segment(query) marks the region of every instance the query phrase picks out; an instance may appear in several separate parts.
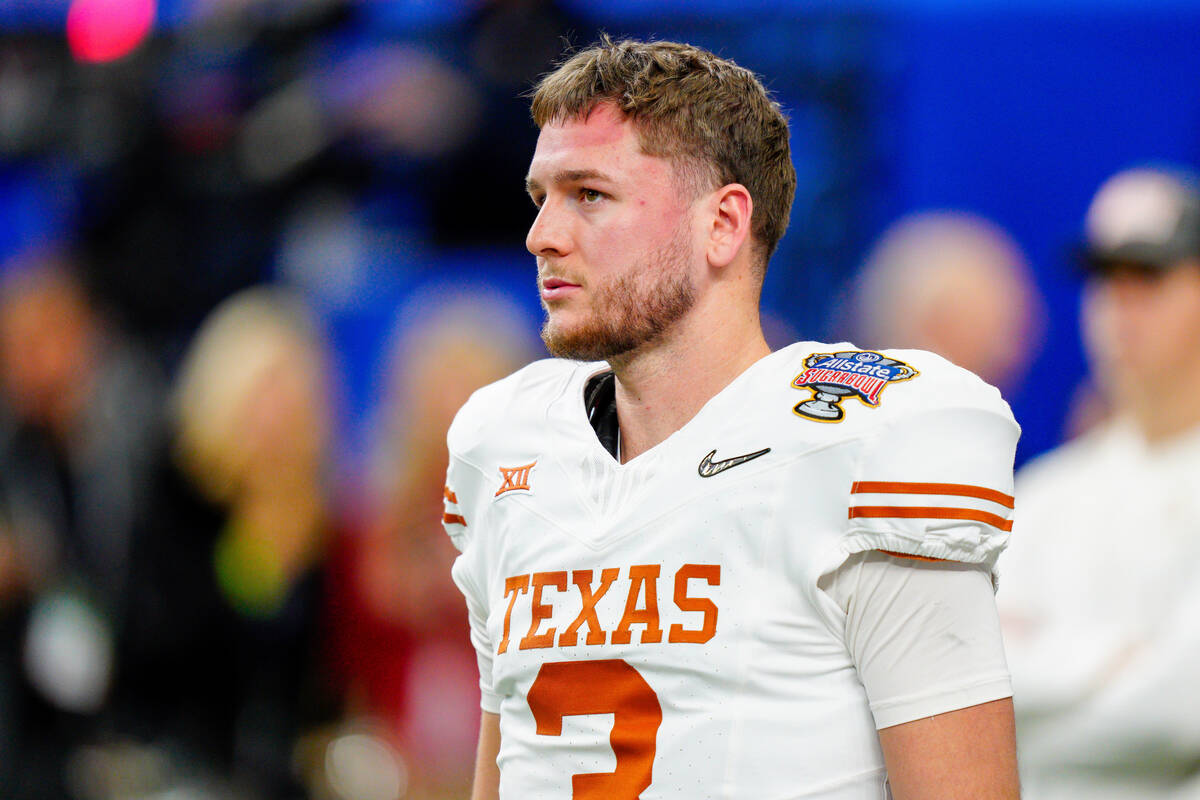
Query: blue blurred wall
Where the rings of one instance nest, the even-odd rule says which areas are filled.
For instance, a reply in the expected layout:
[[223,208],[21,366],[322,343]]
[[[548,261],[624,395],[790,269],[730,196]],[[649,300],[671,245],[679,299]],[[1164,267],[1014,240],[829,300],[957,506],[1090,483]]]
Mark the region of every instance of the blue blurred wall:
[[1046,343],[1023,391],[1010,399],[1024,428],[1021,459],[1052,446],[1059,436],[1066,397],[1084,370],[1078,335],[1078,281],[1065,252],[1076,236],[1090,196],[1106,176],[1135,162],[1162,160],[1193,166],[1200,164],[1200,3],[1151,4],[1107,3],[984,4],[976,6],[931,2],[896,12],[888,25],[900,56],[895,93],[880,127],[893,157],[881,221],[906,210],[929,207],[967,208],[991,217],[1012,232],[1033,263],[1051,311]]

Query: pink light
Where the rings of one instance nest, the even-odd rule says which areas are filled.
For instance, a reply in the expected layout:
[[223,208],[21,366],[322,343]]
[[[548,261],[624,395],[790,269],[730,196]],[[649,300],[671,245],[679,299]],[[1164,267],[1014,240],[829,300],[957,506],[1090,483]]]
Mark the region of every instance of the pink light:
[[73,54],[78,60],[88,62],[105,62],[120,59],[135,50],[151,32],[156,13],[157,0],[72,0],[68,13],[66,29],[68,43]]

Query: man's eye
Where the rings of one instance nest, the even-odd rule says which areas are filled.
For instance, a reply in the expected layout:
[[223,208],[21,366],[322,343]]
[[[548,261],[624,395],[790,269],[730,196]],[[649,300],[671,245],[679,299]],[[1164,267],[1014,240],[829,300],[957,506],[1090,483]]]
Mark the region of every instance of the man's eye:
[[585,203],[594,203],[603,197],[603,194],[597,190],[584,188],[580,190],[580,199]]

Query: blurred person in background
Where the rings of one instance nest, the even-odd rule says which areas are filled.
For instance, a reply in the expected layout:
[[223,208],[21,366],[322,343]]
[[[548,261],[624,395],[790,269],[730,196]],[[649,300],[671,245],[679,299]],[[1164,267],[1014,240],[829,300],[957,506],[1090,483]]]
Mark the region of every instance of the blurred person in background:
[[1113,413],[1111,420],[1028,465],[1018,476],[1016,522],[998,594],[1013,677],[1023,778],[1028,799],[1083,798],[1098,800],[1200,797],[1200,717],[1196,713],[1200,667],[1200,372],[1200,192],[1194,178],[1175,169],[1137,168],[1118,173],[1102,185],[1087,211],[1083,259],[1088,275],[1083,297],[1083,334],[1094,377]]
[[[168,765],[150,785],[157,791],[190,789],[203,797],[287,798],[305,796],[292,764],[299,733],[324,719],[328,708],[319,687],[321,569],[331,520],[328,506],[331,423],[331,379],[324,341],[303,304],[286,290],[265,287],[246,290],[226,300],[205,321],[185,354],[170,402],[174,440],[170,463],[158,480],[154,522],[134,554],[136,599],[117,697],[119,735]],[[113,797],[139,788],[119,783],[130,771],[126,751],[113,748],[105,758],[92,758],[83,784],[114,784]]]
[[855,287],[852,340],[871,348],[916,348],[936,352],[1007,392],[1021,382],[1041,332],[1042,303],[1021,248],[1001,227],[986,219],[966,212],[938,211],[912,214],[894,223],[878,240],[857,279]]
[[389,349],[383,417],[371,471],[365,514],[338,548],[340,586],[333,592],[338,608],[338,652],[351,700],[349,714],[376,723],[407,765],[410,782],[408,797],[459,797],[468,794],[479,722],[475,653],[466,635],[467,618],[460,594],[448,577],[456,552],[439,524],[448,457],[443,441],[456,411],[475,390],[502,377],[537,357],[531,323],[499,296],[477,292],[435,302],[411,318],[405,315]]
[[139,524],[145,523],[152,459],[161,434],[159,409],[163,385],[147,359],[121,337],[84,289],[75,259],[66,251],[29,251],[7,264],[0,280],[0,783],[5,798],[63,797],[65,765],[73,748],[101,730],[127,613],[131,605],[129,558]]

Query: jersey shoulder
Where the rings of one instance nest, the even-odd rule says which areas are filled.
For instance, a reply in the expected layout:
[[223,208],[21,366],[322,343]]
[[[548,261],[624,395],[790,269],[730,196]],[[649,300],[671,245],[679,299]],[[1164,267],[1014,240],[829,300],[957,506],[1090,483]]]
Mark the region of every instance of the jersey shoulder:
[[803,391],[793,410],[799,416],[815,422],[848,423],[847,427],[856,430],[912,415],[945,409],[974,409],[995,414],[1016,425],[1010,408],[997,389],[969,371],[932,352],[913,349],[863,349],[851,343],[798,342],[786,348],[788,355],[784,362],[791,377],[791,388]]
[[606,366],[556,359],[543,359],[532,363],[503,379],[483,387],[472,394],[456,415],[447,435],[447,442],[452,458],[457,457],[472,463],[479,463],[483,452],[493,448],[505,448],[515,441],[525,441],[544,434],[546,413],[551,404],[572,386]]
[[800,437],[815,438],[814,428],[838,429],[851,458],[844,460],[847,519],[843,546],[847,553],[875,549],[929,558],[992,565],[1008,540],[1013,508],[1013,464],[1019,428],[997,389],[938,355],[920,350],[865,350],[845,342],[830,345],[808,342],[799,344],[789,367],[796,371],[791,386],[806,393],[793,412],[808,422],[831,421],[825,426],[808,425]]
[[504,471],[496,467],[503,464],[515,484],[528,480],[529,471],[536,466],[537,454],[543,451],[548,433],[547,414],[554,402],[573,387],[579,386],[604,365],[546,359],[534,362],[503,379],[477,390],[459,410],[447,433],[449,460],[445,490],[444,527],[457,548],[465,552]]

